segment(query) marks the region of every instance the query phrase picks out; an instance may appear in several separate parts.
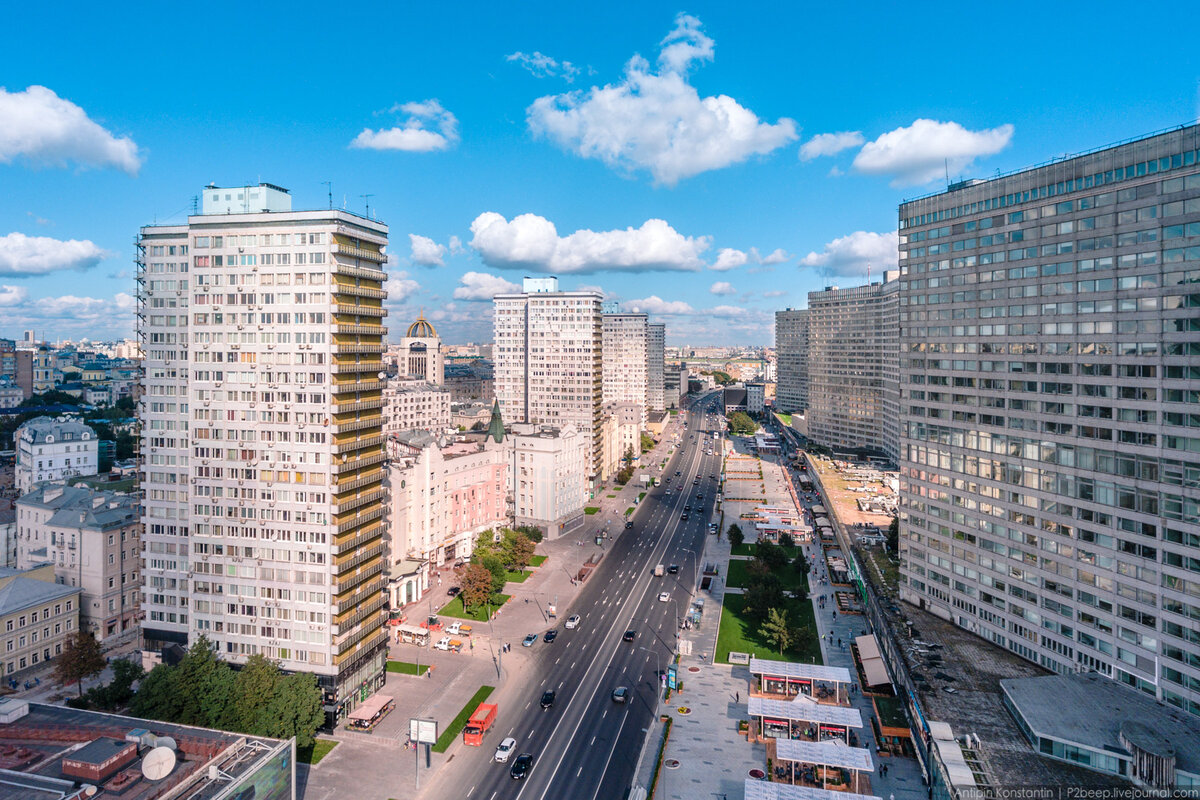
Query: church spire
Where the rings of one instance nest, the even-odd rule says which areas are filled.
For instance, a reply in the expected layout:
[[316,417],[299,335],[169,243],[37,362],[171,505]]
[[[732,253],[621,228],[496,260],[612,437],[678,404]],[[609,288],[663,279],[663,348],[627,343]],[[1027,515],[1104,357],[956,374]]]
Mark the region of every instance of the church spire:
[[504,438],[504,424],[501,415],[498,399],[495,399],[493,407],[491,417],[487,433],[491,437],[498,443],[502,443]]

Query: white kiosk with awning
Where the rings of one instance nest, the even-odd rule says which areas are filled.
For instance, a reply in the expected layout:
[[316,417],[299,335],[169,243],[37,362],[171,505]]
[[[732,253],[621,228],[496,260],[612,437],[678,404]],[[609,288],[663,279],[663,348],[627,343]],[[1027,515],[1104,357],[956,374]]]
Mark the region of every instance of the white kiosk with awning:
[[759,690],[765,693],[792,696],[800,694],[822,696],[822,685],[833,684],[831,701],[836,702],[848,701],[848,694],[844,694],[844,687],[848,687],[851,681],[850,671],[845,668],[762,659],[755,656],[750,660],[750,674],[759,678]]
[[883,800],[877,796],[821,789],[813,787],[797,786],[751,779],[746,779],[744,786],[744,800]]
[[837,739],[849,744],[851,735],[849,728],[863,729],[862,713],[856,708],[819,703],[800,694],[791,700],[777,700],[753,695],[747,699],[749,716],[759,718],[761,736],[780,739],[808,739],[818,741],[829,739]]
[[851,747],[837,741],[812,742],[801,740],[777,739],[776,744],[776,763],[787,762],[790,778],[795,783],[798,766],[801,777],[809,783],[821,783],[823,788],[828,784],[830,770],[847,770],[853,773],[852,784],[856,792],[859,785],[859,772],[874,772],[874,765],[869,751],[863,748]]

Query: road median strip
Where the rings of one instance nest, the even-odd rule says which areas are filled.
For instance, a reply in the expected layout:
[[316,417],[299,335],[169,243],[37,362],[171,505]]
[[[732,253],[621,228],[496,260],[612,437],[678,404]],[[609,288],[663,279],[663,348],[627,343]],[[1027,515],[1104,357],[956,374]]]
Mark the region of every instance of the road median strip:
[[454,719],[438,738],[432,748],[434,752],[444,753],[459,735],[472,714],[481,702],[487,699],[496,688],[484,684],[475,693]]

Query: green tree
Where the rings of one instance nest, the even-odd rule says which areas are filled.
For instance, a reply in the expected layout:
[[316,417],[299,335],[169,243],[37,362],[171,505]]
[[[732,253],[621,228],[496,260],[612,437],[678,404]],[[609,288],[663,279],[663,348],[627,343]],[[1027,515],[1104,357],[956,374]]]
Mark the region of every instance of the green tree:
[[779,546],[783,548],[790,548],[795,546],[795,541],[792,535],[788,532],[781,532],[779,535]]
[[465,569],[461,577],[461,594],[465,608],[481,607],[492,594],[493,575],[482,563],[471,563]]
[[728,539],[733,547],[738,547],[742,545],[744,541],[744,534],[738,524],[734,523],[729,526],[727,533]]
[[785,606],[785,598],[781,583],[778,577],[769,573],[754,576],[744,592],[745,611],[750,618],[760,622],[766,619],[770,609]]
[[886,548],[889,553],[893,555],[898,555],[899,529],[899,522],[898,517],[894,517],[891,522],[886,537]]
[[793,568],[796,573],[802,575],[807,575],[810,569],[810,565],[803,549],[800,549],[792,563]]
[[779,608],[770,608],[764,621],[759,628],[759,635],[769,643],[777,647],[780,655],[786,650],[790,649],[799,641],[800,631],[791,625],[787,611]]
[[77,681],[79,697],[82,697],[83,691],[82,683],[85,679],[101,673],[107,665],[99,643],[89,631],[79,630],[66,640],[63,651],[56,659],[54,674],[57,681],[65,686]]
[[502,592],[507,582],[507,567],[503,556],[494,552],[486,552],[472,559],[473,563],[477,563],[483,566],[491,576],[491,588],[488,596]]
[[511,531],[512,536],[511,557],[511,562],[514,569],[519,570],[524,570],[529,564],[533,557],[535,549],[535,545],[525,534],[513,531]]
[[133,683],[142,678],[145,674],[140,664],[124,659],[117,659],[111,662],[113,677],[109,684],[91,689],[87,694],[88,706],[111,711],[123,708],[134,697]]
[[130,712],[134,717],[169,721],[178,719],[181,698],[176,690],[178,669],[159,663],[142,680],[130,706]]
[[233,693],[234,676],[229,665],[219,659],[207,637],[201,636],[193,644],[179,664],[175,688],[179,695],[179,706],[175,722],[206,727],[217,727],[224,717],[225,709]]
[[537,526],[525,525],[517,526],[513,530],[524,534],[535,544],[543,541],[544,535],[543,531]]
[[631,465],[634,460],[634,456],[633,445],[628,445],[626,451],[622,457],[622,461],[627,465]]
[[760,561],[771,571],[776,571],[781,569],[787,564],[787,555],[783,548],[770,542],[764,541],[759,543],[756,549],[756,560]]
[[316,676],[308,673],[297,673],[283,677],[277,682],[275,690],[262,710],[262,718],[267,722],[265,735],[281,739],[296,737],[296,745],[301,748],[313,746],[316,731],[325,721],[321,692],[317,684]]
[[729,416],[729,428],[734,434],[741,435],[748,435],[753,433],[757,430],[758,426],[750,416],[744,412],[738,411]]
[[640,442],[641,452],[644,453],[649,452],[655,445],[655,441],[652,435],[643,432],[640,436]]
[[267,736],[270,723],[265,713],[264,702],[275,694],[282,676],[278,666],[273,662],[260,654],[253,654],[236,674],[230,702],[227,707],[222,727],[229,730]]
[[136,442],[135,438],[128,430],[123,430],[116,435],[115,444],[115,457],[118,461],[128,459],[134,457]]

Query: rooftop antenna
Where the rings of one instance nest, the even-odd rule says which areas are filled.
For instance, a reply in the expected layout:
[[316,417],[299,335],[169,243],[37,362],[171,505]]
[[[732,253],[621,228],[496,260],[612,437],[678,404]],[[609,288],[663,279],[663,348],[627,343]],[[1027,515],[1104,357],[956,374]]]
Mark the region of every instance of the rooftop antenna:
[[359,196],[364,199],[366,206],[366,215],[367,219],[370,219],[369,202],[369,197],[375,196],[372,194],[364,194]]
[[193,216],[198,214],[199,199],[198,195],[193,195],[191,199],[192,212]]
[[868,286],[871,282],[871,264],[868,260],[867,267],[867,280]]
[[944,159],[945,177],[947,188],[949,187],[950,183],[948,169],[948,158]]
[[320,182],[327,187],[329,209],[332,210],[332,186],[331,181],[325,181]]

